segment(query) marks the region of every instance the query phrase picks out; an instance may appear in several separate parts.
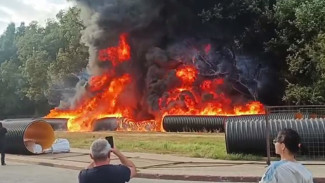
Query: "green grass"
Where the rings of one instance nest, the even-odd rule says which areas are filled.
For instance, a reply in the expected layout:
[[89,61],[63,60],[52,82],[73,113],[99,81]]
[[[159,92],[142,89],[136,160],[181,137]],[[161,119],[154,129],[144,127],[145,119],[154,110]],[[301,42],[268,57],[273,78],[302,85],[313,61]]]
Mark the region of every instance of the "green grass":
[[151,133],[127,132],[59,132],[55,132],[57,138],[65,138],[69,140],[71,147],[88,149],[93,141],[98,138],[102,138],[106,136],[114,136],[114,143],[119,150],[127,152],[142,152],[164,154],[173,154],[191,157],[210,158],[214,159],[237,160],[261,160],[262,157],[253,155],[233,154],[227,154],[224,135],[223,133],[157,133],[159,132]]

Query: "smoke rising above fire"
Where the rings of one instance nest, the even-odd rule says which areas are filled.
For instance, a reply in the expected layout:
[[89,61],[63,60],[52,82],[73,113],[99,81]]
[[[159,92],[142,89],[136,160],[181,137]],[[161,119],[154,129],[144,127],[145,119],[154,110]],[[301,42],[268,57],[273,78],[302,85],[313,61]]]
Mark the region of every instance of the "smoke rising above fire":
[[86,27],[82,34],[82,40],[89,48],[89,63],[87,67],[87,71],[91,77],[81,85],[82,81],[73,100],[63,102],[65,105],[52,110],[48,117],[62,117],[69,118],[69,129],[73,131],[90,131],[96,119],[112,116],[128,118],[140,123],[149,120],[157,120],[155,130],[162,130],[160,122],[163,116],[169,114],[178,115],[228,115],[255,114],[264,112],[263,105],[258,102],[257,90],[261,81],[258,80],[258,72],[262,66],[256,63],[257,61],[244,56],[237,55],[228,44],[221,41],[220,37],[225,36],[218,27],[202,22],[198,15],[200,7],[211,2],[197,4],[199,1],[164,0],[76,0],[77,5],[81,10],[81,17]]

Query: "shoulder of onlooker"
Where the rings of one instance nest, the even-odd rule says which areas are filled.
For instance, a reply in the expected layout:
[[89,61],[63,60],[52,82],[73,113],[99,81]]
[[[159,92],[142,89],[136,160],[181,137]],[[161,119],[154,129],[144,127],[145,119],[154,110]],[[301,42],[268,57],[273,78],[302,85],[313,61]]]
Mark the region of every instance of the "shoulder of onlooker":
[[80,169],[79,176],[86,174],[86,172],[89,170],[87,169],[82,169],[81,171]]
[[130,168],[125,165],[120,164],[118,165],[112,165],[116,168],[122,170],[130,170],[128,169]]
[[272,179],[273,181],[278,168],[279,167],[285,163],[287,162],[283,161],[278,161],[276,162],[272,162],[270,166],[268,166],[267,170],[264,175],[261,182],[272,182]]
[[118,171],[122,173],[124,175],[132,174],[131,173],[131,172],[130,168],[124,165],[120,164],[121,165],[114,165]]
[[287,161],[275,161],[277,162],[272,162],[270,166],[268,168],[266,173],[269,175],[273,176],[275,173],[278,168],[279,170],[279,167],[281,167],[287,163]]
[[271,163],[270,168],[275,169],[276,169],[288,163],[288,161],[284,161],[280,160],[282,161],[278,161]]
[[79,176],[84,176],[90,173],[92,168],[86,168],[81,170],[80,169]]

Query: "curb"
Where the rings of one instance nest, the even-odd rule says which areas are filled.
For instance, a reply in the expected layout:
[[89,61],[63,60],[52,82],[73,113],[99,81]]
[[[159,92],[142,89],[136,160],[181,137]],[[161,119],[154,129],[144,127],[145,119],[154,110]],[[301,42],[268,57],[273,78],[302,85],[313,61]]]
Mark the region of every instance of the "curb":
[[52,167],[58,168],[62,168],[74,170],[81,170],[82,168],[83,167],[79,167],[70,165],[63,165],[50,163],[42,162],[37,162],[29,160],[19,160],[10,158],[6,158],[6,159],[14,162],[23,163],[38,165]]
[[[195,181],[218,182],[259,182],[261,179],[261,177],[247,176],[243,177],[231,176],[212,176],[190,175],[176,175],[158,174],[138,173],[135,178],[157,179],[169,180],[173,180]],[[7,160],[20,163],[25,163],[44,166],[59,168],[62,168],[74,170],[80,170],[84,168],[85,167],[81,167],[69,165],[63,165],[51,163],[41,162],[37,162],[29,160],[19,160],[11,158],[7,158]],[[325,183],[325,178],[314,178],[314,183]]]
[[241,177],[221,176],[210,176],[190,175],[173,175],[153,174],[146,174],[138,173],[136,177],[139,178],[155,179],[174,180],[193,181],[198,181],[217,182],[257,182],[262,178],[260,177]]

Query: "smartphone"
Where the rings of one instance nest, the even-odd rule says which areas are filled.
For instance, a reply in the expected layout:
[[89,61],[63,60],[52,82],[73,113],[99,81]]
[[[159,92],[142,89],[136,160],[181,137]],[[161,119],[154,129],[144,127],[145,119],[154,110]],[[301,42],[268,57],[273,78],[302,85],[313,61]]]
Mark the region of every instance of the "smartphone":
[[106,136],[105,138],[111,146],[113,149],[114,147],[113,136]]

